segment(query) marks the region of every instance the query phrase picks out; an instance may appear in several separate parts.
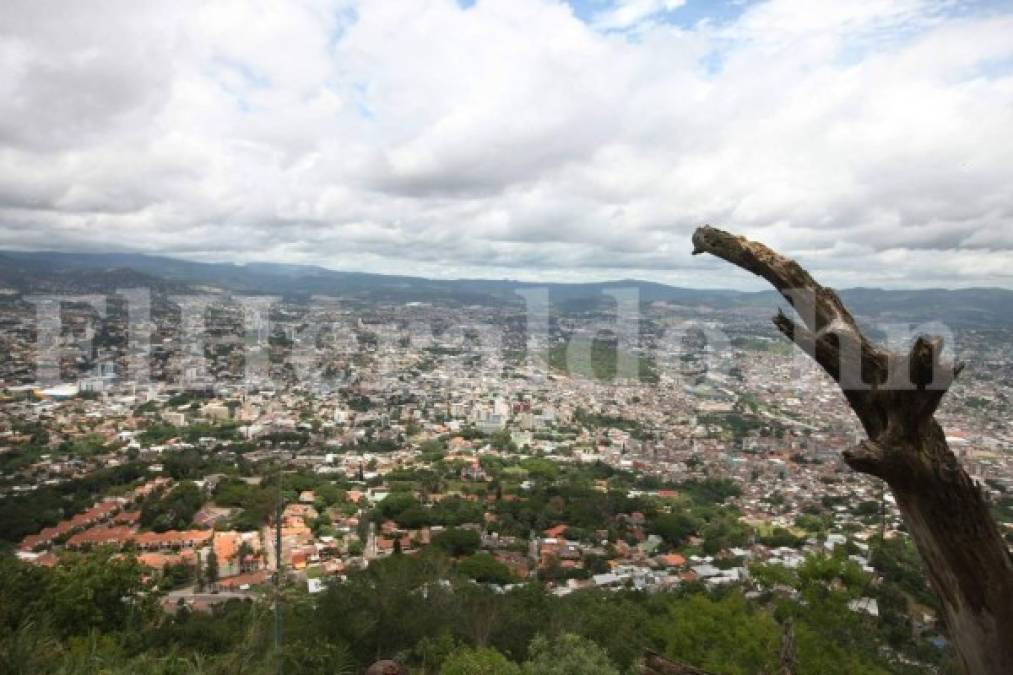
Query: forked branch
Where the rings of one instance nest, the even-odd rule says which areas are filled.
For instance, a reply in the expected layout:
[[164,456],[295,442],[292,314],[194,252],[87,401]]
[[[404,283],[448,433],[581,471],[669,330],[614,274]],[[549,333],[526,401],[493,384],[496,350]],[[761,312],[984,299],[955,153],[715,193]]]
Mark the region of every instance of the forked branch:
[[[871,438],[879,441],[897,418],[915,427],[931,417],[962,365],[942,363],[942,339],[937,337],[919,337],[907,354],[897,354],[872,342],[862,332],[857,322],[834,291],[821,285],[799,264],[762,244],[706,225],[693,234],[694,254],[710,253],[757,275],[771,283],[794,308],[800,319],[798,323],[780,312],[772,321],[779,330],[813,358],[839,385]],[[887,411],[902,408],[911,414],[903,418],[889,415]],[[893,428],[889,436],[904,436],[908,430]],[[868,470],[869,462],[856,462]]]
[[863,375],[870,375],[874,383],[885,381],[887,375],[888,355],[863,335],[855,320],[834,291],[816,282],[808,272],[797,263],[762,244],[709,226],[705,226],[697,229],[693,236],[694,254],[709,253],[734,264],[768,281],[795,309],[807,330],[803,332],[781,313],[774,321],[776,326],[809,353],[835,380],[852,389],[860,388],[860,378],[842,369],[842,357],[854,361],[851,365],[857,366],[863,363]]

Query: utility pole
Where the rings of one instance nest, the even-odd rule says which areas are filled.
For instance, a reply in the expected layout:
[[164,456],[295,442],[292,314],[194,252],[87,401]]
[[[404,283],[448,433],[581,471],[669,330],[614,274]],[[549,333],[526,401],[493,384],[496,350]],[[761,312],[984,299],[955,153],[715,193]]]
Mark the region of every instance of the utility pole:
[[779,666],[781,675],[794,675],[796,661],[795,646],[795,639],[793,623],[789,617],[784,624],[779,656]]

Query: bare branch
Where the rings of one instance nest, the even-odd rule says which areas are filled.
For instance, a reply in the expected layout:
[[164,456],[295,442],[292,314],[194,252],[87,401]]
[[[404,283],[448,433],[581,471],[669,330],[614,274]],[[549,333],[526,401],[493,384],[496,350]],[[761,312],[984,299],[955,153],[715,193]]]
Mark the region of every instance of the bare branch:
[[886,456],[884,448],[874,441],[866,440],[843,452],[843,456],[848,465],[857,471],[881,477]]
[[[795,309],[808,331],[803,333],[796,325],[792,330],[793,340],[809,353],[843,388],[864,389],[884,381],[887,375],[888,355],[862,334],[855,320],[834,291],[819,284],[795,261],[779,254],[766,246],[706,225],[697,229],[693,236],[694,254],[710,253],[757,275],[771,283]],[[787,318],[777,317],[774,322],[783,333],[788,327]],[[847,363],[841,363],[842,356]]]
[[779,254],[761,243],[752,241],[709,226],[697,228],[693,236],[694,255],[706,252],[721,258],[765,279],[794,307],[798,301],[797,290],[812,290],[814,295],[815,324],[809,323],[808,312],[799,311],[809,329],[815,333],[838,320],[857,331],[857,324],[833,291],[820,285],[795,261]]
[[693,237],[694,254],[711,253],[769,281],[796,310],[802,323],[794,321],[780,312],[773,320],[778,329],[813,358],[839,385],[871,437],[875,438],[886,429],[887,420],[882,412],[881,397],[890,394],[905,397],[905,404],[916,423],[931,416],[962,365],[941,363],[942,338],[921,337],[916,341],[909,354],[899,355],[875,344],[864,336],[853,317],[833,290],[819,284],[796,262],[775,252],[766,246],[706,225],[697,229]]

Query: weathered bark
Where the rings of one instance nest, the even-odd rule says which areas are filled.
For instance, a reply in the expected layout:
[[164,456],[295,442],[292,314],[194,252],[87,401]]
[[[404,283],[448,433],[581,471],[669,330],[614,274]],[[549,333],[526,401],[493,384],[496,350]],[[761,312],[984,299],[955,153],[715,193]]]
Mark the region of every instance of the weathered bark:
[[775,326],[813,358],[837,382],[869,438],[842,455],[851,468],[883,479],[890,487],[910,533],[926,565],[931,584],[941,599],[949,632],[965,672],[977,674],[1013,674],[1013,560],[978,486],[971,480],[948,447],[943,431],[932,415],[964,365],[943,360],[941,338],[919,336],[907,354],[894,353],[868,340],[834,291],[817,283],[800,265],[759,243],[710,227],[701,227],[693,234],[694,254],[711,253],[769,281],[796,310],[802,320],[797,323],[780,312],[774,319]]

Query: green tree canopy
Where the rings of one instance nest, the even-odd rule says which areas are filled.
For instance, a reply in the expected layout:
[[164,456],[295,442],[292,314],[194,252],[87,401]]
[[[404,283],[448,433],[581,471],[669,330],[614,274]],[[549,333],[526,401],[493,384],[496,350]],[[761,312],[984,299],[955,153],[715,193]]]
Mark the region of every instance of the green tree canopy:
[[520,667],[506,658],[503,654],[492,648],[476,648],[464,647],[455,651],[448,657],[439,671],[440,675],[520,675],[521,671]]
[[458,568],[461,573],[475,581],[485,583],[506,584],[512,582],[512,575],[508,567],[486,552],[481,552],[464,559],[460,562]]
[[619,675],[618,669],[613,665],[604,649],[587,639],[571,633],[567,633],[551,640],[543,635],[537,636],[532,642],[529,649],[530,656],[523,669],[524,675]]
[[452,556],[467,556],[476,552],[481,544],[481,538],[478,532],[469,529],[457,528],[450,528],[436,534],[432,538],[432,545]]

